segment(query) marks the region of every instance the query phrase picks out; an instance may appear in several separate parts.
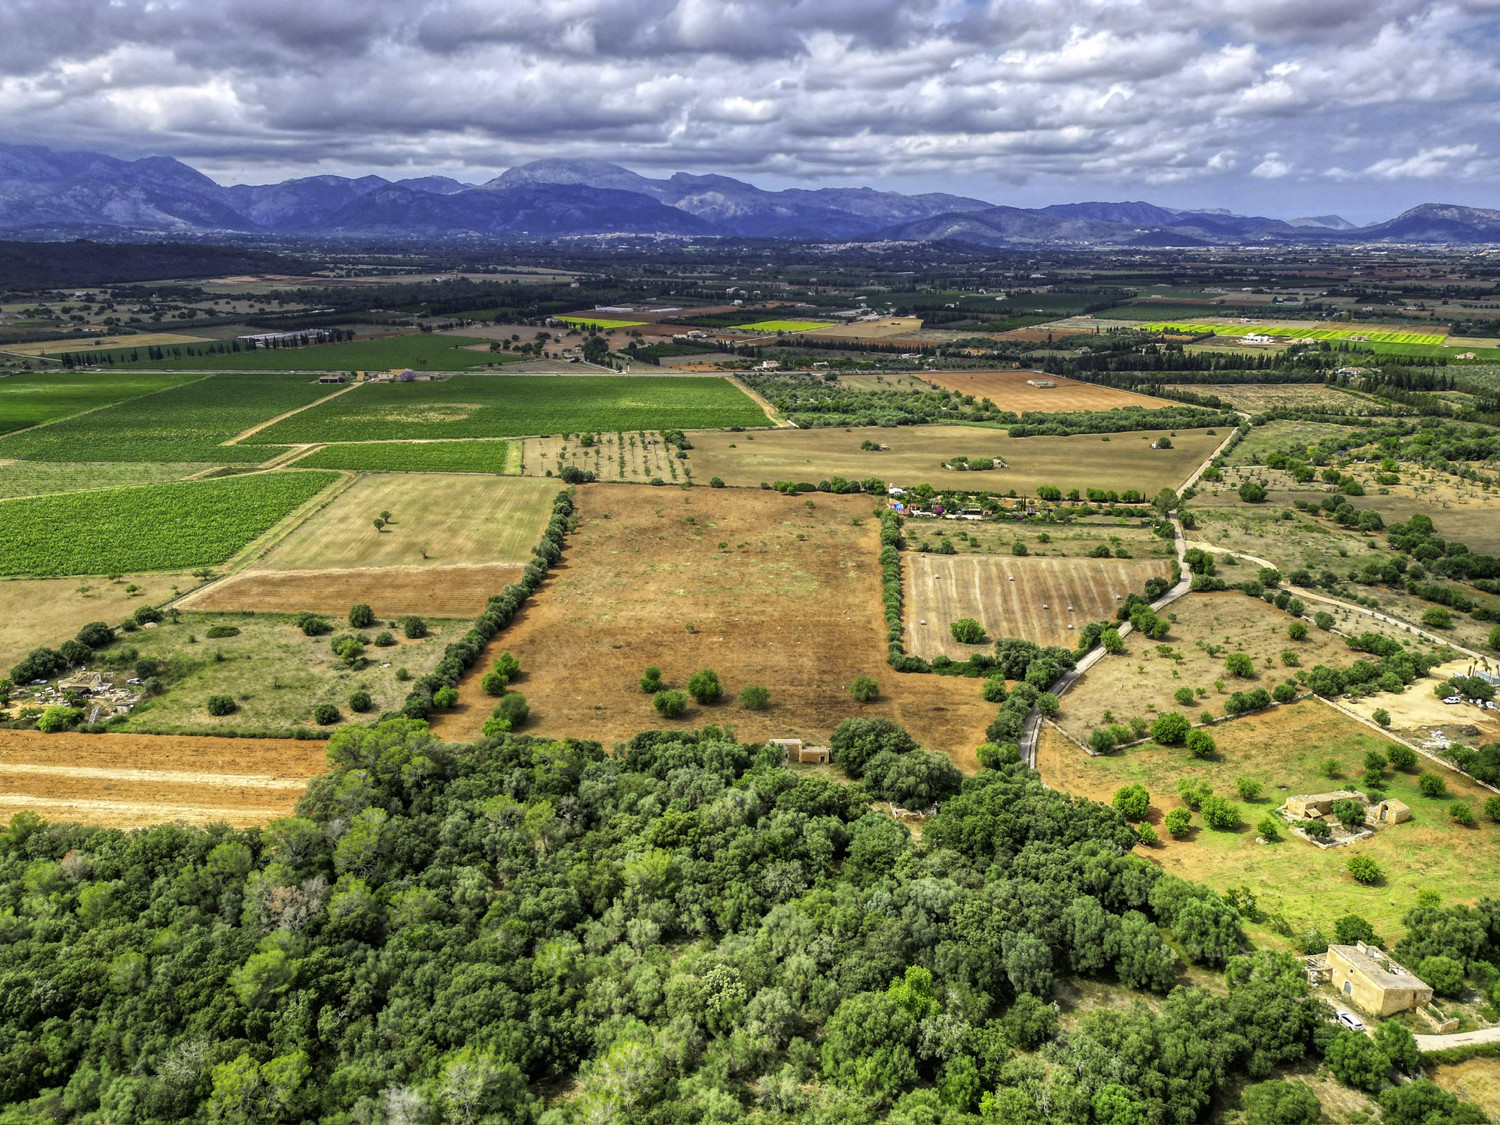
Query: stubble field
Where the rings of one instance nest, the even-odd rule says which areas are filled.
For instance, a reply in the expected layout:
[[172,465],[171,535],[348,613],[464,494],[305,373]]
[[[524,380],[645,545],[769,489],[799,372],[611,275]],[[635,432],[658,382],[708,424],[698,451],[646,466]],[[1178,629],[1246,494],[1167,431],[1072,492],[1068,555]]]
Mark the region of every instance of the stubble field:
[[184,599],[180,607],[198,611],[297,613],[305,610],[343,618],[353,604],[369,604],[378,618],[394,618],[410,614],[426,617],[472,618],[478,616],[491,596],[519,578],[523,566],[514,563],[429,567],[387,567],[352,569],[289,570],[252,569],[214,583]]
[[[908,727],[925,745],[948,751],[961,768],[976,768],[972,753],[993,713],[974,680],[896,674],[887,666],[880,594],[878,527],[868,498],[819,495],[810,500],[754,491],[649,489],[594,484],[578,491],[579,525],[569,538],[563,561],[460,685],[460,707],[436,720],[435,731],[448,740],[473,739],[496,701],[480,692],[479,679],[495,655],[507,650],[519,657],[524,673],[515,686],[532,708],[531,732],[615,741],[645,729],[731,723],[742,738],[795,737],[822,742],[847,715],[884,715]],[[646,665],[661,665],[668,686],[681,688],[701,668],[715,669],[725,689],[725,701],[710,707],[691,705],[680,720],[661,719],[636,684]],[[771,690],[770,709],[746,712],[734,699],[741,688],[754,682]],[[848,695],[848,686],[859,675],[873,676],[883,688],[880,699],[862,706]]]
[[[1028,411],[1053,413],[1106,411],[1121,407],[1154,409],[1177,405],[1170,401],[1030,370],[999,370],[1001,371],[940,372],[922,376],[935,386],[989,400],[999,409],[1023,413]],[[1036,387],[1027,382],[1032,379],[1053,381],[1055,387]]]

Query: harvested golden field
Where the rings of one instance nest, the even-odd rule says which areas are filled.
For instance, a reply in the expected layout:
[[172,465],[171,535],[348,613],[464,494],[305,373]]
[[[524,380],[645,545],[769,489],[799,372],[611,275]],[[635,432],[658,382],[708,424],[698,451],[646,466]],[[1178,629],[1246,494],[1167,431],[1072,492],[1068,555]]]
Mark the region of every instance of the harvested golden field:
[[369,604],[377,617],[390,619],[410,614],[426,617],[455,618],[477,617],[484,609],[487,598],[518,579],[523,568],[520,564],[476,564],[450,567],[390,567],[351,569],[291,570],[253,569],[213,583],[180,602],[181,609],[202,612],[252,612],[297,613],[305,610],[343,617],[355,603]]
[[[365,475],[271,548],[257,564],[268,568],[311,569],[414,566],[432,567],[503,562],[524,563],[545,526],[561,482],[468,474],[376,474]],[[388,510],[392,519],[378,531],[372,521]]]
[[907,652],[929,659],[941,653],[961,661],[974,651],[986,651],[991,644],[967,645],[954,640],[948,626],[958,618],[974,618],[984,626],[990,638],[1021,637],[1046,645],[1077,646],[1080,629],[1091,620],[1114,619],[1116,608],[1127,594],[1141,592],[1148,577],[1171,578],[1170,561],[907,554],[903,556]]
[[[989,400],[999,409],[1022,413],[1028,411],[1057,413],[1070,412],[1106,411],[1120,407],[1136,407],[1154,409],[1177,405],[1171,401],[1030,370],[938,372],[924,375],[927,381],[938,387]],[[1046,380],[1055,383],[1055,387],[1035,387],[1027,380]]]
[[[1271,689],[1280,682],[1318,664],[1345,666],[1365,657],[1348,649],[1342,637],[1311,627],[1306,640],[1292,641],[1287,634],[1292,616],[1257,598],[1226,592],[1188,594],[1169,605],[1163,615],[1175,619],[1166,638],[1159,643],[1134,632],[1125,638],[1125,652],[1100,659],[1062,698],[1058,724],[1079,740],[1087,740],[1090,728],[1110,722],[1104,714],[1111,711],[1115,721],[1124,722],[1134,715],[1151,719],[1159,713],[1177,709],[1195,720],[1204,709],[1223,715],[1223,703],[1234,690]],[[1227,655],[1242,652],[1251,655],[1257,674],[1248,679],[1231,676],[1224,667]],[[1174,701],[1174,693],[1184,687],[1201,694],[1188,706]],[[1286,665],[1280,655],[1284,652],[1295,653],[1299,666]]]
[[[1138,489],[1150,498],[1163,487],[1179,487],[1226,436],[1201,430],[1177,431],[1170,450],[1151,449],[1151,444],[1166,431],[1139,431],[1106,435],[1012,438],[998,428],[958,425],[922,425],[901,427],[789,429],[750,433],[696,432],[690,435],[695,448],[688,454],[694,480],[704,482],[716,475],[732,486],[756,487],[762,482],[786,480],[814,483],[840,475],[857,481],[872,477],[903,485],[931,484],[936,488],[961,487],[1031,495],[1043,484],[1069,488]],[[955,456],[1002,458],[1008,467],[985,472],[956,473],[941,466]],[[872,453],[859,447],[869,440],[889,447]]]
[[104,577],[0,580],[0,677],[31,649],[41,646],[54,648],[74,636],[84,624],[101,620],[113,625],[133,613],[137,606],[158,604],[198,585],[201,579],[182,573],[122,576],[112,580]]
[[262,825],[278,817],[289,816],[308,780],[327,771],[326,743],[315,741],[109,734],[99,735],[0,730],[0,820],[7,820],[20,809],[30,809],[49,820],[70,821],[124,828],[178,821],[195,824],[226,823],[236,826]]
[[[481,693],[478,682],[494,656],[507,649],[520,659],[524,674],[515,686],[532,708],[528,731],[612,742],[646,729],[731,724],[742,738],[794,737],[824,741],[841,719],[853,715],[885,715],[907,726],[925,745],[948,751],[961,768],[976,768],[972,754],[994,712],[973,680],[895,673],[887,666],[878,562],[878,523],[871,517],[869,498],[824,495],[793,498],[759,491],[667,490],[596,484],[578,490],[579,527],[570,535],[562,562],[460,685],[460,706],[436,720],[434,729],[447,740],[476,738],[495,701]],[[724,702],[706,707],[691,704],[681,719],[662,720],[636,684],[646,665],[660,665],[668,687],[684,688],[690,676],[704,668],[715,669],[725,690]],[[748,683],[768,687],[772,705],[761,713],[741,709],[734,697]],[[864,706],[851,699],[847,686],[857,675],[873,676],[883,688],[881,698]]]
[[864,340],[906,336],[920,332],[924,323],[917,317],[884,317],[876,320],[854,322],[811,331],[804,333],[807,337],[832,340]]
[[[1421,769],[1440,773],[1447,786],[1443,797],[1422,797],[1415,775],[1386,770],[1385,795],[1404,801],[1413,811],[1413,821],[1380,829],[1373,838],[1325,851],[1288,835],[1269,845],[1257,845],[1254,825],[1291,795],[1359,786],[1366,751],[1390,749],[1390,740],[1320,701],[1310,699],[1213,726],[1219,754],[1212,761],[1193,760],[1185,750],[1147,744],[1107,756],[1091,757],[1050,727],[1044,727],[1038,750],[1038,767],[1048,785],[1108,802],[1122,785],[1142,783],[1152,795],[1148,817],[1161,839],[1159,846],[1139,850],[1171,873],[1221,890],[1248,885],[1266,914],[1283,913],[1296,934],[1314,925],[1330,933],[1332,920],[1350,911],[1366,917],[1388,944],[1402,936],[1401,920],[1421,889],[1436,889],[1447,902],[1471,902],[1493,892],[1494,873],[1500,863],[1500,834],[1482,820],[1471,830],[1451,821],[1446,809],[1457,800],[1477,811],[1488,793],[1460,775],[1423,758]],[[1209,831],[1193,813],[1194,833],[1174,841],[1162,826],[1165,813],[1182,806],[1175,787],[1181,777],[1203,780],[1239,806],[1241,823],[1234,831]],[[1382,885],[1363,886],[1346,874],[1345,863],[1352,853],[1374,858],[1386,875]],[[1244,776],[1262,784],[1263,796],[1248,802],[1236,796],[1236,781]],[[1251,927],[1256,944],[1288,945],[1265,926]],[[1329,779],[1322,765],[1332,757],[1339,776]]]
[[154,346],[169,347],[175,345],[202,344],[210,341],[204,337],[165,332],[119,336],[99,336],[36,342],[17,343],[6,345],[3,350],[13,354],[35,357],[40,356],[56,356],[66,352],[77,353],[110,349],[133,348],[144,349]]

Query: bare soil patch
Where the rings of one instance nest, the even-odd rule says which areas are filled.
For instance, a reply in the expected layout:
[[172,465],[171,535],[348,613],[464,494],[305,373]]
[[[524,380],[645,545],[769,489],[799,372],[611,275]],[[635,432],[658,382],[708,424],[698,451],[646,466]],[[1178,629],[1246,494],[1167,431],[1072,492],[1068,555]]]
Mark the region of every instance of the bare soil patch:
[[[1176,405],[1170,401],[1030,370],[936,372],[924,376],[928,381],[942,388],[989,399],[1000,409],[1022,413],[1026,411],[1054,412],[1105,411],[1120,407],[1138,407],[1153,409]],[[1035,387],[1027,380],[1043,380],[1055,383],[1054,387]]]
[[40,734],[35,732],[0,730],[0,818],[6,819],[26,807],[51,820],[68,820],[115,827],[133,827],[176,821],[199,824],[222,822],[237,826],[258,825],[291,813],[308,779],[327,771],[326,743],[310,741],[131,735]]
[[[475,738],[495,702],[479,690],[479,679],[495,655],[507,650],[519,657],[524,673],[514,687],[526,697],[534,717],[526,729],[549,735],[597,739],[608,745],[643,730],[731,724],[743,740],[785,736],[823,741],[847,715],[883,715],[903,724],[925,745],[949,752],[961,768],[976,769],[972,753],[993,713],[974,680],[894,673],[886,664],[878,562],[878,528],[868,498],[820,495],[810,499],[732,490],[661,490],[594,484],[578,491],[579,525],[568,541],[563,561],[460,685],[460,706],[433,724],[441,737],[460,741]],[[682,688],[699,669],[714,668],[725,689],[725,701],[707,708],[694,705],[678,720],[661,719],[636,684],[645,666],[660,665],[668,686]],[[763,713],[741,710],[734,697],[748,683],[770,689],[772,705]],[[878,680],[883,695],[866,706],[852,701],[847,686],[860,674]]]
[[1115,610],[1126,595],[1141,592],[1148,577],[1170,578],[1171,564],[1166,560],[1117,560],[1111,559],[920,555],[904,555],[907,651],[929,660],[940,653],[962,661],[972,652],[988,650],[990,644],[966,645],[954,640],[948,626],[958,618],[974,618],[983,624],[991,638],[1018,636],[1043,644],[1076,648],[1080,629],[1091,620],[1114,619]]
[[57,647],[62,641],[72,638],[83,625],[98,619],[115,625],[142,604],[156,605],[198,585],[201,580],[185,573],[124,576],[113,580],[102,577],[0,580],[0,675],[5,675],[10,667],[36,646]]
[[254,569],[210,585],[180,602],[181,608],[204,612],[241,611],[295,613],[305,610],[343,616],[354,603],[370,604],[378,618],[392,618],[410,614],[449,618],[476,617],[483,611],[487,598],[518,579],[523,568],[516,564],[477,564],[447,567],[389,567],[352,569],[284,570]]

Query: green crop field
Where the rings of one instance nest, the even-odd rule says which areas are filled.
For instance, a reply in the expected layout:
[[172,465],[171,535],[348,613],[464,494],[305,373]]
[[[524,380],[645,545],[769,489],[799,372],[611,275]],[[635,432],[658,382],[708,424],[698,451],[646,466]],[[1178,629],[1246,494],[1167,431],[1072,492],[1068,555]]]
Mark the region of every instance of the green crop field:
[[179,481],[212,467],[201,463],[151,462],[147,463],[14,461],[0,466],[0,499],[107,488],[116,488]]
[[337,390],[305,375],[247,375],[225,374],[201,379],[23,433],[0,437],[0,457],[48,461],[169,462],[256,463],[271,455],[263,446],[225,446],[221,443],[258,424],[308,404]]
[[746,331],[779,332],[806,332],[835,326],[833,322],[790,320],[765,320],[737,326],[737,330]]
[[0,377],[0,433],[6,433],[176,386],[194,377],[190,376],[155,373],[72,372],[49,370],[38,372],[26,372]]
[[219,565],[339,477],[331,472],[279,472],[203,481],[95,491],[0,502],[0,575],[71,575],[131,573]]
[[569,316],[556,318],[564,323],[576,327],[591,327],[605,331],[624,328],[639,327],[649,322],[604,319],[592,317],[581,317]]
[[769,424],[760,406],[727,380],[709,377],[629,376],[532,376],[462,375],[438,382],[367,384],[255,434],[249,441],[260,444],[381,441],[418,438],[502,437],[556,434],[603,430],[712,429],[732,426],[763,427]]
[[296,467],[374,471],[449,473],[505,473],[510,443],[498,440],[472,439],[455,441],[350,443],[329,445],[296,462]]
[[[523,357],[488,350],[489,340],[427,333],[404,335],[308,346],[301,348],[281,348],[223,353],[208,352],[208,345],[196,346],[181,345],[164,348],[168,358],[150,361],[140,349],[117,349],[108,353],[116,365],[164,370],[307,371],[311,372],[374,371],[405,369],[448,371],[499,363],[519,362]],[[107,353],[83,351],[74,354],[84,357],[101,357]]]
[[1195,335],[1213,334],[1217,336],[1240,337],[1251,334],[1280,338],[1305,339],[1336,341],[1364,341],[1380,344],[1442,346],[1446,337],[1439,334],[1395,331],[1363,331],[1356,329],[1323,329],[1308,327],[1202,324],[1175,322],[1156,322],[1139,325],[1143,331]]

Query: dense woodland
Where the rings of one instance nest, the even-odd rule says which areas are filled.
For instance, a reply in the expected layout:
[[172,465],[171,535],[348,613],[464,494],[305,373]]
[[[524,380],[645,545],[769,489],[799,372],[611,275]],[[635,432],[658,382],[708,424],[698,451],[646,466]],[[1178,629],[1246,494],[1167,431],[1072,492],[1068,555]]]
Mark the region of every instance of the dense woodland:
[[[294,817],[251,831],[163,826],[134,833],[47,824],[21,812],[0,839],[0,1096],[11,1122],[635,1122],[1186,1123],[1202,1120],[1246,1079],[1267,1105],[1302,1104],[1305,1121],[1309,1090],[1273,1078],[1326,1055],[1348,1080],[1375,1091],[1416,1061],[1409,1037],[1347,1038],[1289,956],[1246,951],[1233,905],[1129,853],[1137,836],[1114,809],[1047,789],[1019,764],[982,771],[942,805],[917,847],[899,823],[871,809],[865,788],[788,770],[776,750],[739,744],[723,731],[644,733],[609,758],[597,744],[509,735],[462,748],[441,744],[416,720],[341,730],[329,744],[331,772],[311,785]],[[835,758],[856,772],[890,772],[891,757],[911,752],[907,734],[885,720],[848,720],[835,736]],[[1074,973],[1138,992],[1062,1031],[1052,1001],[1056,980]],[[1387,1121],[1480,1121],[1428,1082],[1386,1091]],[[1500,952],[1500,903],[1460,918],[1464,954],[1477,963]],[[1182,986],[1182,956],[1223,975],[1223,989]],[[1448,914],[1428,903],[1442,925],[1415,926],[1413,940],[1448,948]]]

